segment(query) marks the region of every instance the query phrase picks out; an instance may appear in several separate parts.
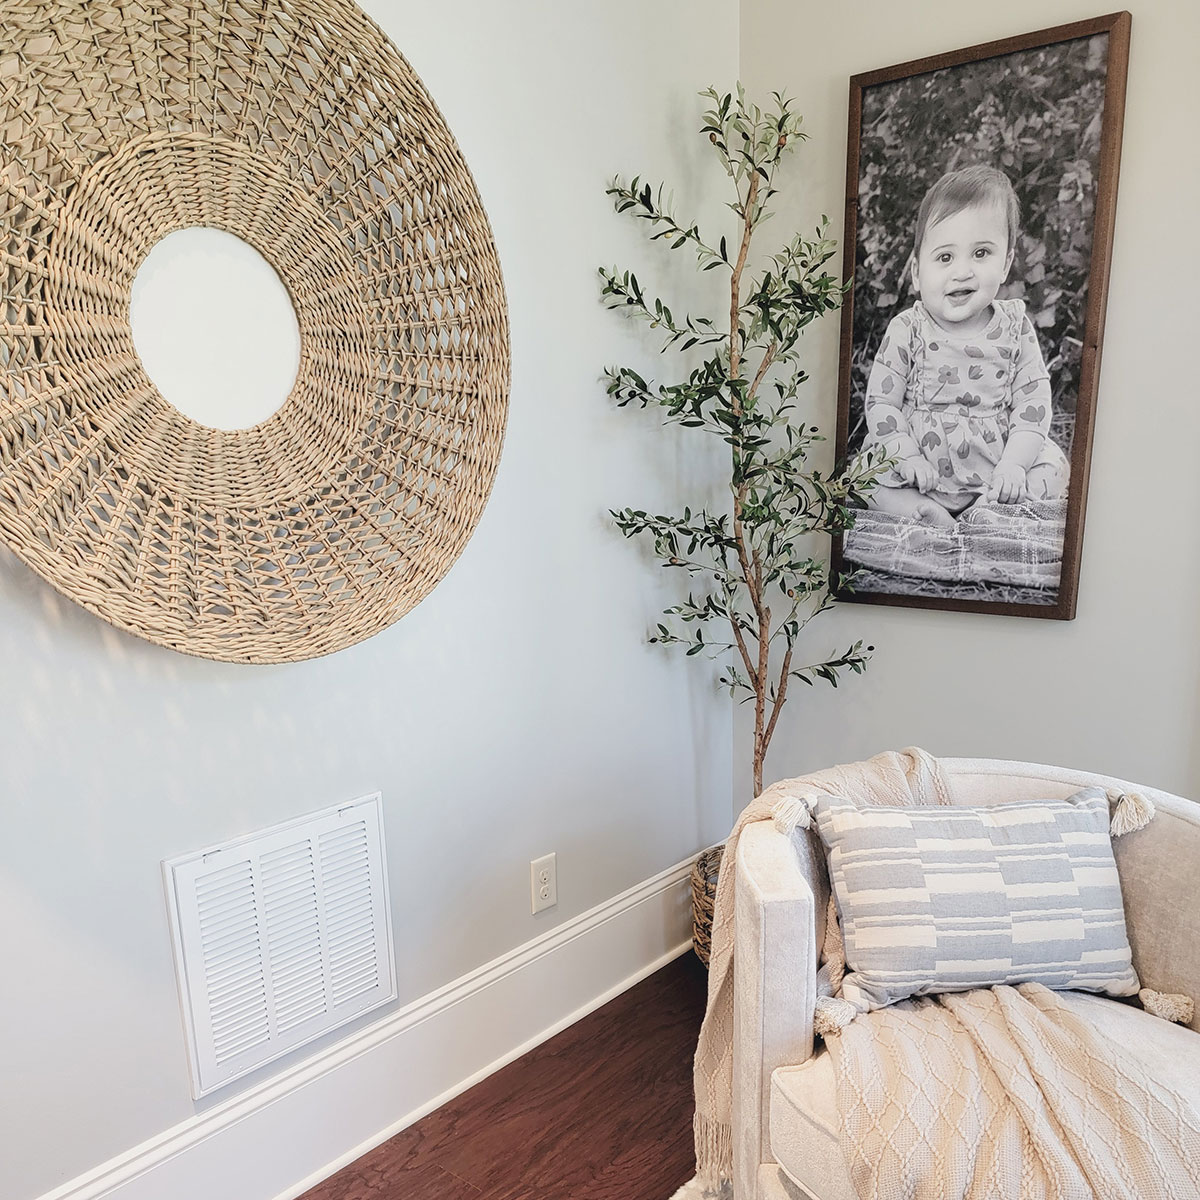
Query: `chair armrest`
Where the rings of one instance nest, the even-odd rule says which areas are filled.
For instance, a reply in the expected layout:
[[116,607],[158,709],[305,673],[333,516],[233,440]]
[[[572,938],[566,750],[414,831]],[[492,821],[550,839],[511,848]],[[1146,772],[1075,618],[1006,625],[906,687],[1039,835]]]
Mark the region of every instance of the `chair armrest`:
[[1114,851],[1120,875],[1133,962],[1143,986],[1162,992],[1187,994],[1197,1002],[1197,1013],[1190,1026],[1200,1031],[1200,904],[1196,903],[1200,886],[1200,805],[1166,793],[1147,791],[1156,805],[1156,815],[1144,829],[1114,839]]
[[733,1121],[734,1188],[737,1200],[755,1200],[759,1162],[770,1161],[768,1108],[772,1073],[777,1066],[804,1063],[813,1053],[813,1015],[816,996],[817,949],[823,936],[828,892],[825,869],[807,836],[788,837],[777,832],[768,820],[747,825],[740,835],[736,856],[735,901]]

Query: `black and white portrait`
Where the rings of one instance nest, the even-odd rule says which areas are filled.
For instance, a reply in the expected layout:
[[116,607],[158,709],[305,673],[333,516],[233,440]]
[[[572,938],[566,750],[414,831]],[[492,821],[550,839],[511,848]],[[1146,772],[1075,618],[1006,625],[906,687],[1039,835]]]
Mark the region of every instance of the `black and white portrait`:
[[1120,122],[1128,17],[1108,18],[856,77],[852,84],[847,254],[853,249],[853,284],[844,313],[839,442],[844,454],[870,453],[887,464],[840,548],[840,568],[855,575],[843,598],[1067,618],[1073,616],[1090,435],[1119,150]]

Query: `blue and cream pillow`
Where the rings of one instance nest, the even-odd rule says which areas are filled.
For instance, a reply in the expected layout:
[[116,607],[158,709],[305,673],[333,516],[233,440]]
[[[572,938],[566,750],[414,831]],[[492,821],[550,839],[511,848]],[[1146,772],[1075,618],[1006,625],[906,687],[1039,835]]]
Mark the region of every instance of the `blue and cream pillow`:
[[844,939],[846,966],[841,995],[860,1011],[883,1007],[909,996],[1023,982],[1127,996],[1138,992],[1139,982],[1132,965],[1119,879],[1111,845],[1108,798],[1101,788],[1088,788],[1062,801],[1013,802],[978,808],[950,806],[864,807],[839,797],[822,796],[811,805],[815,824],[828,853],[829,872]]

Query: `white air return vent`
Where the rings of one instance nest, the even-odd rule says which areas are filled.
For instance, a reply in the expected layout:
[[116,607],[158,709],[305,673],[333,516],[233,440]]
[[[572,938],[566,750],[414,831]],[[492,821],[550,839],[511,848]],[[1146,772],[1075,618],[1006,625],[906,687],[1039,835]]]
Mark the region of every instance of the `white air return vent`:
[[376,794],[215,848],[165,861],[164,867],[179,986],[189,1040],[193,1093],[197,1098],[396,997],[380,795]]

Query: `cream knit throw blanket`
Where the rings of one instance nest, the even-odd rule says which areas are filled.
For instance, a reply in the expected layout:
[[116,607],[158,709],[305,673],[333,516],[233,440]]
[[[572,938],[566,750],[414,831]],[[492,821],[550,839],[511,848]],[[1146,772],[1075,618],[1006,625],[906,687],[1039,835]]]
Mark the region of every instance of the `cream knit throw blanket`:
[[860,1017],[826,1042],[834,1062],[842,1149],[857,1195],[865,1200],[1193,1200],[1200,1196],[1200,1120],[1184,1099],[1152,1079],[1137,1060],[1097,1032],[1043,985],[1030,983],[913,999]]
[[733,1065],[733,895],[737,842],[746,824],[771,818],[776,807],[807,793],[848,794],[883,805],[950,804],[950,795],[935,758],[919,749],[883,753],[865,762],[832,768],[806,777],[781,781],[768,788],[741,813],[725,845],[714,903],[707,1005],[695,1057],[694,1074],[696,1113],[694,1121],[698,1174],[711,1183],[732,1176],[731,1116]]
[[[1183,1099],[1149,1079],[1138,1063],[1101,1039],[1042,986],[1030,984],[924,998],[866,1015],[827,1040],[834,1060],[845,1157],[861,1200],[1088,1200],[1092,1197],[1185,1200],[1200,1198],[1200,1121]],[[949,788],[935,759],[915,748],[773,785],[742,813],[726,845],[715,901],[707,1008],[695,1060],[697,1174],[712,1183],[732,1175],[733,883],[737,841],[745,825],[787,812],[790,802],[807,793],[849,794],[880,805],[950,804]],[[831,931],[825,950],[837,954],[835,931]],[[921,1087],[931,1079],[939,1081],[934,1091]]]

